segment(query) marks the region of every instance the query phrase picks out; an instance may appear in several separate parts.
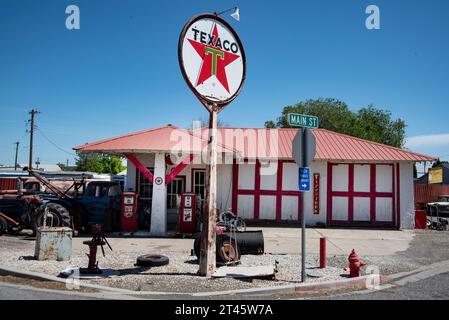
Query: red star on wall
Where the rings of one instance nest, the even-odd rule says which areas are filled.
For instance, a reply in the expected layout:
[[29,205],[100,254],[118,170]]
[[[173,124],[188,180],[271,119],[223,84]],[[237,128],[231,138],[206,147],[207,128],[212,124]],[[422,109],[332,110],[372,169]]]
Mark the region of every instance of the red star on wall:
[[227,66],[240,57],[240,56],[223,50],[219,47],[215,46],[219,37],[216,24],[214,24],[212,35],[213,37],[212,46],[208,45],[189,39],[187,39],[202,59],[203,61],[199,74],[197,82],[195,86],[199,85],[214,75],[226,90],[229,94],[229,87],[225,67]]

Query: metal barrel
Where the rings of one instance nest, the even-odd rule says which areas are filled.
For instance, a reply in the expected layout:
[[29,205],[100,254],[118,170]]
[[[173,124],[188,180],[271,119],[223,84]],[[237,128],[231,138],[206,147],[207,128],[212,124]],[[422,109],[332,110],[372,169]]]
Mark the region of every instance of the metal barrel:
[[[217,246],[219,242],[218,240],[224,237],[232,239],[237,238],[237,242],[238,248],[240,255],[249,255],[247,254],[255,255],[259,255],[264,254],[264,239],[262,231],[246,231],[242,232],[225,232],[221,235],[217,235]],[[194,251],[195,255],[199,258],[200,250],[200,233],[195,237],[194,246]]]
[[243,232],[224,232],[223,235],[227,236],[232,239],[236,238],[238,249],[241,255],[245,255],[249,254],[254,255],[259,255],[264,254],[264,239],[262,231],[245,231]]

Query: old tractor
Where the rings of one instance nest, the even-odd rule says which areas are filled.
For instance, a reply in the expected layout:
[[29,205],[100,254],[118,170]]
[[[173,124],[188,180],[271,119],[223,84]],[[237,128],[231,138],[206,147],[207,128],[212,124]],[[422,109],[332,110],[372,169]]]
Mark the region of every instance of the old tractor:
[[35,229],[41,226],[69,227],[73,229],[75,236],[80,232],[90,232],[91,225],[100,224],[105,231],[111,231],[118,228],[120,215],[121,201],[121,189],[118,182],[93,181],[86,185],[84,178],[79,181],[74,180],[71,186],[64,190],[56,184],[43,177],[34,170],[26,169],[35,180],[26,182],[23,189],[20,185],[16,192],[9,191],[0,196],[0,210],[3,214],[0,218],[0,226],[7,225],[7,230],[12,231],[27,228]]
[[70,215],[66,208],[58,204],[45,201],[41,196],[34,195],[19,194],[4,194],[0,195],[0,235],[7,232],[15,233],[19,232],[23,229],[32,229],[34,234],[39,226],[59,226],[70,227]]
[[119,225],[122,192],[118,182],[100,181],[93,181],[87,184],[85,180],[77,181],[74,180],[72,185],[64,191],[55,184],[43,177],[33,170],[27,171],[39,182],[41,186],[45,186],[45,192],[40,192],[39,196],[51,203],[59,204],[69,211],[72,222],[71,228],[79,232],[89,232],[91,226],[97,224],[102,225],[103,230],[110,231],[117,229]]

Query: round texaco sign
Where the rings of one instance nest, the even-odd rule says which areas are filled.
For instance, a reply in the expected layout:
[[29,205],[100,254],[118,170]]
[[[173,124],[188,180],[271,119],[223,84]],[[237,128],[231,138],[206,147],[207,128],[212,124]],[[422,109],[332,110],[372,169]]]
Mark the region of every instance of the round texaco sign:
[[246,68],[246,60],[244,50],[238,35],[226,21],[213,14],[204,14],[192,18],[185,26],[180,36],[178,51],[179,61],[182,73],[188,85],[198,98],[205,104],[216,104],[219,106],[224,106],[230,103],[239,93],[245,80]]

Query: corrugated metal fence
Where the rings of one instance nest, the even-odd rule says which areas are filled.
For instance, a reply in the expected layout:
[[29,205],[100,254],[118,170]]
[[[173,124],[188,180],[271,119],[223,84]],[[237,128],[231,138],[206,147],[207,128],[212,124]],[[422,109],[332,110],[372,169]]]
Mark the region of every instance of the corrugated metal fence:
[[423,185],[415,184],[414,187],[414,192],[415,204],[432,202],[436,201],[439,195],[449,195],[449,186],[445,185]]
[[18,179],[16,178],[0,178],[0,190],[16,190],[17,188]]

